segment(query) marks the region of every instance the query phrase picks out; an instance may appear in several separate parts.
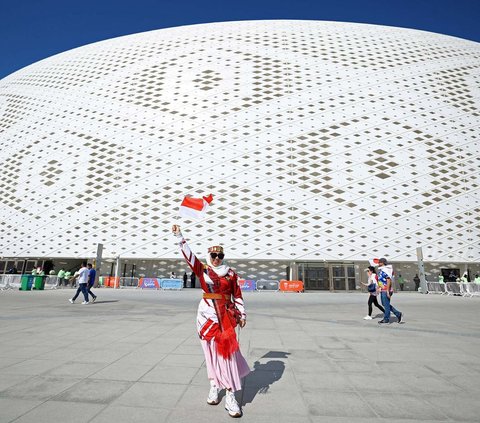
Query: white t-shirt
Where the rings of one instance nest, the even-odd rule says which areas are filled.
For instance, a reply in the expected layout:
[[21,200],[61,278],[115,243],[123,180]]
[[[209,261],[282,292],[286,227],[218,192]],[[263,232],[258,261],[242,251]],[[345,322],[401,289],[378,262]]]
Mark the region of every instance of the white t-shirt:
[[82,267],[79,271],[78,283],[81,284],[85,283],[86,285],[88,278],[88,272],[89,272],[87,267]]

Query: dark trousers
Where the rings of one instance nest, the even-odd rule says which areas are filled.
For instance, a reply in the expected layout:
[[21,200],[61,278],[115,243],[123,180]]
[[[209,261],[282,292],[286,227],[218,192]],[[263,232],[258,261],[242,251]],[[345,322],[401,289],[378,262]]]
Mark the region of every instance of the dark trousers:
[[378,303],[377,296],[373,295],[369,295],[368,306],[368,315],[371,316],[372,314],[372,304],[373,304],[379,309],[380,309],[383,314],[385,311],[383,307]]
[[[89,282],[87,290],[87,295],[88,293],[92,298],[96,298],[96,294],[95,296],[91,290],[92,286],[93,288],[93,284],[90,284]],[[88,299],[88,295],[87,296]]]
[[77,289],[76,293],[72,299],[74,302],[79,295],[81,291],[82,292],[84,296],[85,301],[88,302],[88,297],[87,284],[85,283],[81,283]]

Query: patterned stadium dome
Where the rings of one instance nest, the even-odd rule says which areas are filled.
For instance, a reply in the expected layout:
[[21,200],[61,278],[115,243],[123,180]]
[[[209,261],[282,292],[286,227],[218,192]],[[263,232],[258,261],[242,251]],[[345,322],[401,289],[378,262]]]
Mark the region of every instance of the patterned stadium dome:
[[[180,223],[195,250],[203,253],[210,244],[228,245],[228,256],[235,259],[316,260],[363,260],[383,254],[394,260],[415,261],[417,247],[422,246],[425,261],[480,262],[480,46],[476,42],[415,30],[361,24],[311,21],[248,21],[195,25],[147,32],[103,41],[59,54],[20,70],[0,81],[0,141],[2,173],[0,177],[0,253],[6,257],[92,257],[98,243],[104,244],[104,256],[138,258],[179,258],[169,230],[173,222]],[[178,218],[178,206],[186,193],[198,197],[212,192],[215,198],[204,220],[190,221]]]

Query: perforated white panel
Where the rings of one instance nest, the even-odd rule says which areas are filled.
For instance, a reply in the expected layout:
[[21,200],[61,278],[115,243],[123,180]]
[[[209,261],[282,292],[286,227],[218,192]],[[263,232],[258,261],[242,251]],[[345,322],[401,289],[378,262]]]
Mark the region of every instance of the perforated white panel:
[[195,250],[203,252],[208,244],[225,244],[230,258],[253,259],[363,260],[381,254],[395,260],[414,260],[416,247],[422,245],[426,261],[480,261],[480,44],[421,31],[357,24],[305,21],[254,21],[198,25],[149,32],[113,39],[72,50],[37,63],[0,80],[0,203],[0,249],[3,256],[93,257],[96,243],[104,243],[104,255],[138,258],[179,258],[168,230],[177,219],[177,208],[184,194],[199,196],[212,192],[216,198],[207,217],[201,222],[180,221]]

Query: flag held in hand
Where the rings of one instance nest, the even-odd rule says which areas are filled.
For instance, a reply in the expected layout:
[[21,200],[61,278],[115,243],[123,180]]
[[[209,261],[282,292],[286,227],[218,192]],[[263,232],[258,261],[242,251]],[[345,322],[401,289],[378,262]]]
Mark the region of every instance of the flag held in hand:
[[200,219],[204,217],[209,206],[213,199],[213,195],[209,194],[208,196],[204,196],[201,198],[195,198],[189,195],[185,196],[179,208],[179,213],[181,217],[188,218]]

